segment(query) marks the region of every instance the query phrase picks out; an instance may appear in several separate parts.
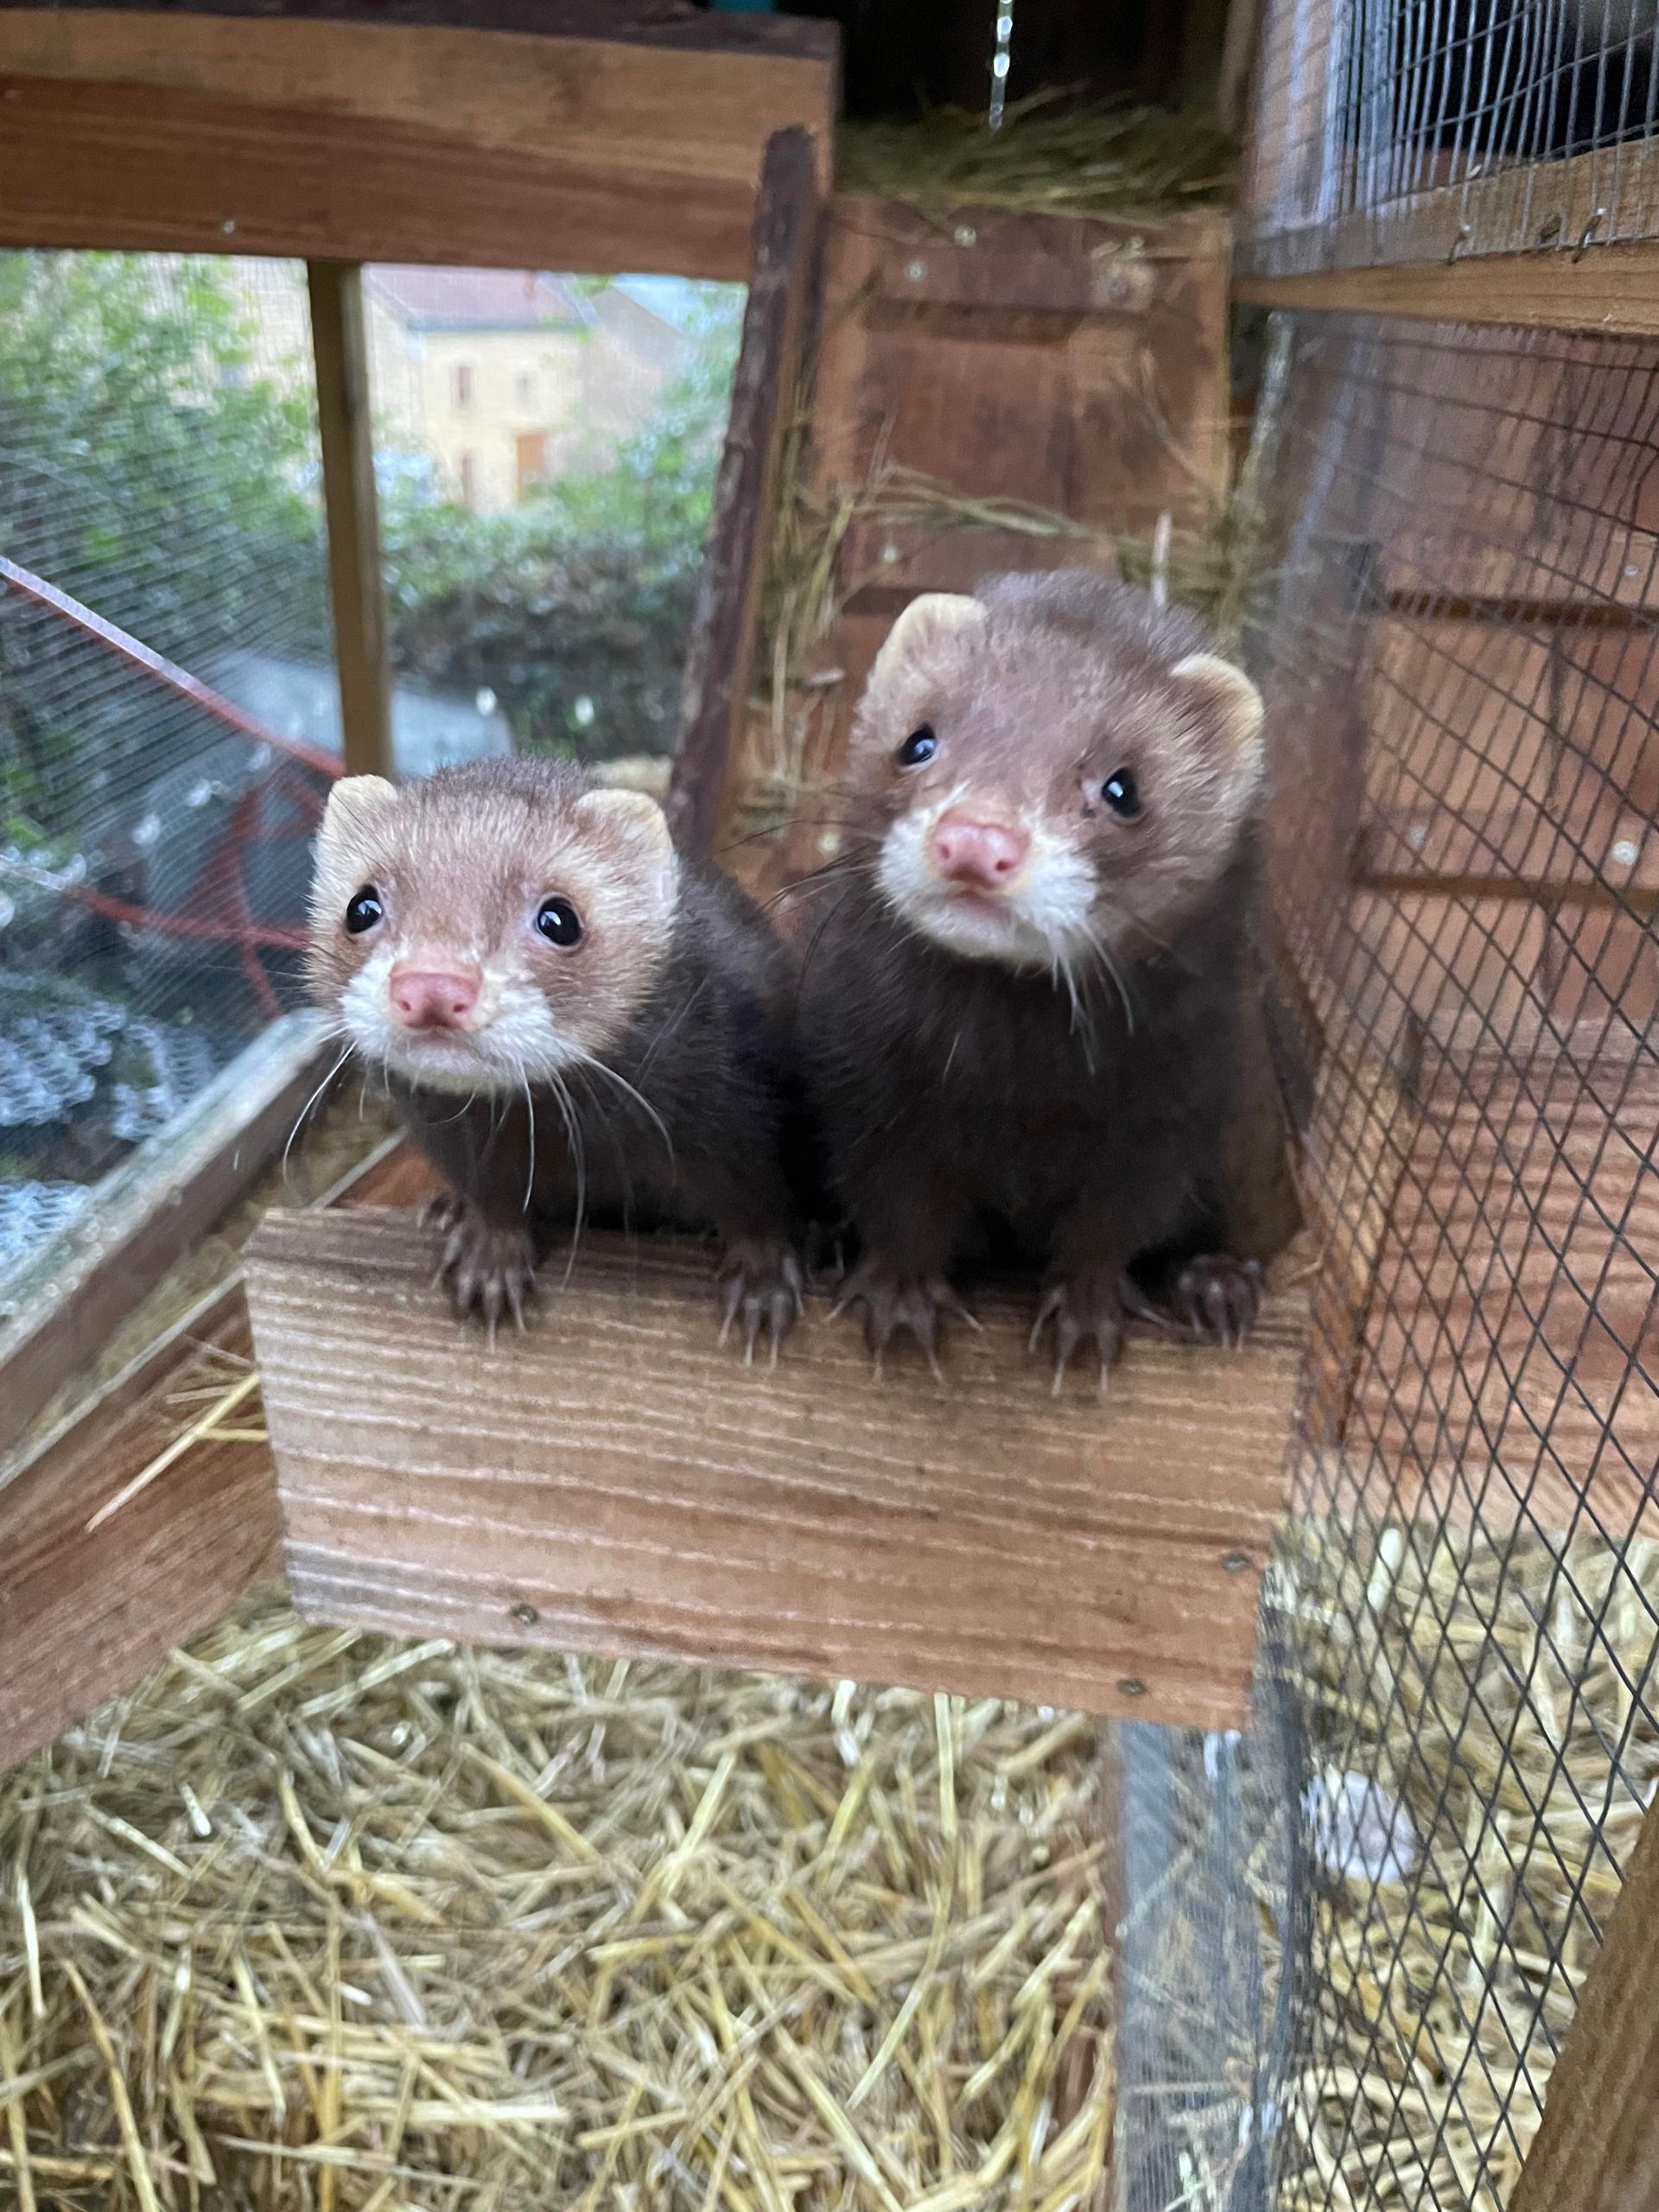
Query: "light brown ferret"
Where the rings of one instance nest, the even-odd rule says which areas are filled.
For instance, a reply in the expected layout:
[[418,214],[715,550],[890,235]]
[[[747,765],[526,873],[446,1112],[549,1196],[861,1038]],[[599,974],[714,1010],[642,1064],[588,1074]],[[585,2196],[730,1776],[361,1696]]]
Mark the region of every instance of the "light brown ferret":
[[720,1278],[726,1325],[742,1316],[747,1348],[766,1329],[774,1351],[799,1310],[800,1278],[791,1245],[792,1205],[781,1155],[786,1103],[786,971],[764,919],[727,880],[677,855],[658,804],[639,792],[590,788],[573,766],[528,759],[451,768],[400,789],[374,777],[345,778],[334,787],[317,846],[308,968],[313,993],[369,1070],[382,1073],[410,1134],[448,1182],[442,1270],[460,1311],[520,1319],[538,1265],[560,1234],[579,1235],[583,1218],[713,1228],[724,1244]]

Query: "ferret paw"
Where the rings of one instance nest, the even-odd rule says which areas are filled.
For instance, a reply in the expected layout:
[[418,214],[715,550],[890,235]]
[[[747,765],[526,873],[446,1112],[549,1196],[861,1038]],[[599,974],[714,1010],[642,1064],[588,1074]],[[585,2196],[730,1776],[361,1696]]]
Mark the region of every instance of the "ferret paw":
[[937,1353],[940,1313],[949,1313],[976,1331],[981,1325],[944,1278],[905,1275],[879,1258],[864,1261],[845,1281],[832,1313],[837,1317],[856,1303],[864,1306],[866,1340],[880,1375],[887,1349],[899,1331],[907,1331],[916,1340],[935,1379],[944,1382]]
[[431,1195],[423,1202],[419,1211],[418,1219],[421,1229],[438,1231],[446,1236],[461,1222],[467,1212],[467,1202],[456,1192],[445,1188]]
[[1261,1313],[1265,1290],[1262,1266],[1255,1259],[1241,1262],[1227,1255],[1198,1256],[1183,1266],[1173,1287],[1171,1303],[1176,1319],[1196,1338],[1236,1349],[1244,1345]]
[[725,1249],[718,1276],[721,1315],[720,1343],[725,1344],[741,1315],[744,1332],[744,1364],[751,1365],[762,1330],[767,1332],[770,1365],[776,1365],[781,1344],[804,1310],[804,1277],[795,1254],[782,1238],[757,1238],[734,1242]]
[[447,1287],[456,1313],[464,1319],[475,1313],[485,1322],[493,1345],[502,1319],[509,1313],[520,1332],[524,1329],[524,1302],[535,1289],[536,1253],[529,1232],[520,1224],[501,1227],[491,1224],[463,1200],[456,1200],[441,1214],[431,1209],[435,1224],[448,1230],[435,1281]]
[[1072,1354],[1084,1343],[1092,1342],[1099,1355],[1099,1389],[1103,1395],[1108,1389],[1109,1372],[1121,1351],[1126,1315],[1128,1283],[1121,1270],[1110,1268],[1093,1268],[1051,1281],[1042,1294],[1031,1332],[1028,1349],[1034,1352],[1048,1324],[1053,1322],[1056,1355],[1052,1394],[1059,1396]]

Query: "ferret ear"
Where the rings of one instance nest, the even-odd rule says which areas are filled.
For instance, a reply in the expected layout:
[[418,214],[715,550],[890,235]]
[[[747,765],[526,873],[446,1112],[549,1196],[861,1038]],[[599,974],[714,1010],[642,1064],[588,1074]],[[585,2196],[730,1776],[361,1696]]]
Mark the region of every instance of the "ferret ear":
[[982,632],[989,618],[984,604],[969,595],[925,592],[912,601],[900,613],[876,656],[870,678],[872,685],[957,643],[963,642]]
[[616,829],[645,852],[666,854],[671,849],[671,838],[666,817],[660,804],[646,793],[625,789],[603,787],[587,791],[577,802],[577,810],[592,820]]
[[1171,672],[1174,682],[1194,697],[1217,724],[1232,764],[1254,779],[1262,765],[1263,750],[1261,735],[1265,708],[1259,691],[1243,671],[1216,654],[1198,653],[1183,659]]
[[397,801],[397,788],[385,779],[372,775],[353,775],[335,779],[330,789],[321,833],[323,840],[348,840],[355,834],[360,834]]

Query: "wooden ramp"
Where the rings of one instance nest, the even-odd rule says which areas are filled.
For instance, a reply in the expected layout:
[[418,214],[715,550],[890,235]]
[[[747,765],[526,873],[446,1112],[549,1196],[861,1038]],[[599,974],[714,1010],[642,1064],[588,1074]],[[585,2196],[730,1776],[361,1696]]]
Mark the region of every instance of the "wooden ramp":
[[1258,1586],[1282,1491],[1286,1448],[1306,1319],[1299,1297],[1274,1300],[1249,1351],[1232,1354],[1135,1336],[1103,1403],[1079,1374],[1058,1401],[1024,1344],[1024,1310],[987,1306],[983,1336],[953,1332],[944,1387],[908,1363],[874,1380],[858,1332],[817,1300],[774,1371],[716,1349],[706,1249],[688,1242],[588,1238],[569,1292],[549,1292],[528,1334],[487,1342],[454,1321],[432,1281],[432,1243],[406,1212],[352,1216],[271,1214],[249,1247],[248,1286],[295,1599],[308,1616],[382,1629],[631,1655],[658,1655],[1031,1700],[1197,1726],[1236,1725],[1249,1710]]

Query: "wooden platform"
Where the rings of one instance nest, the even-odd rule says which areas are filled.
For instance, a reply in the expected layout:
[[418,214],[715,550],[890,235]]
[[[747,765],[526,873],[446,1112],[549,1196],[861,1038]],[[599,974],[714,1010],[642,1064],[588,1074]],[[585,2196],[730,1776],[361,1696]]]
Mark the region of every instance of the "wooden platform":
[[626,1654],[656,1654],[1031,1700],[1193,1726],[1236,1725],[1249,1707],[1258,1584],[1277,1510],[1306,1319],[1299,1300],[1275,1301],[1249,1351],[1232,1354],[1136,1338],[1103,1404],[1079,1374],[1059,1401],[1024,1347],[1024,1313],[986,1307],[984,1336],[953,1333],[943,1389],[916,1363],[874,1379],[857,1331],[815,1302],[775,1372],[716,1349],[706,1251],[695,1245],[588,1238],[571,1289],[545,1296],[531,1332],[496,1346],[455,1324],[432,1284],[432,1245],[406,1213],[361,1212],[351,1218],[271,1214],[249,1248],[248,1284],[296,1602],[310,1616],[393,1630]]

